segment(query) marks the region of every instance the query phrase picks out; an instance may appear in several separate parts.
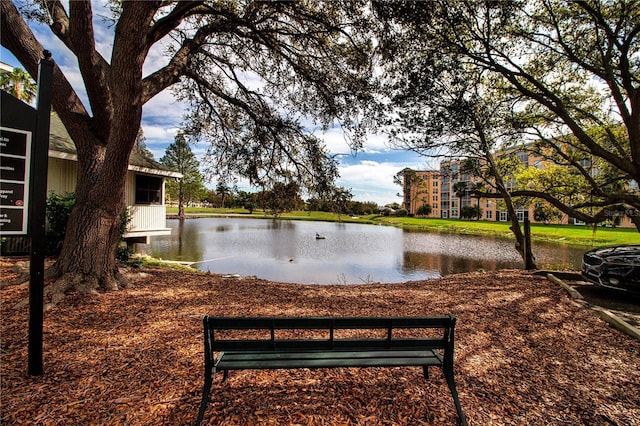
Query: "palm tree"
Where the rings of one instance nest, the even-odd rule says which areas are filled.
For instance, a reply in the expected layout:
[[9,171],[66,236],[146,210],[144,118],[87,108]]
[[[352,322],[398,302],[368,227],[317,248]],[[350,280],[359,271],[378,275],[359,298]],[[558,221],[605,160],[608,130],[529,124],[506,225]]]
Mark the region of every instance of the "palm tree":
[[456,195],[459,199],[459,203],[458,210],[459,208],[459,213],[458,217],[462,216],[461,215],[462,203],[463,198],[467,195],[469,190],[467,181],[459,181],[453,184],[453,190]]
[[37,93],[37,86],[32,77],[21,68],[14,68],[12,72],[6,73],[0,75],[0,88],[9,93],[16,98],[24,101],[30,103],[34,101]]

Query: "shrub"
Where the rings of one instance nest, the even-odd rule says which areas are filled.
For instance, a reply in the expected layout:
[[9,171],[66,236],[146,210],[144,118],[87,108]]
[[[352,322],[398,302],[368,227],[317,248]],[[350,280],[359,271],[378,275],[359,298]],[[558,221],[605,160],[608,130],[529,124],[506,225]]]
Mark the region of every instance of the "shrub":
[[423,204],[417,209],[416,214],[416,215],[421,216],[427,216],[432,212],[432,208],[431,206],[427,204]]
[[482,211],[479,207],[475,206],[474,207],[468,206],[466,206],[461,208],[461,210],[460,214],[461,218],[469,218],[467,219],[480,218],[482,215]]
[[[51,192],[46,203],[46,217],[47,221],[46,244],[47,255],[56,255],[60,253],[66,232],[67,223],[76,200],[74,193],[67,193],[60,195]],[[121,240],[131,220],[129,212],[126,209],[121,216],[120,234]],[[131,253],[128,247],[123,248],[119,247],[115,255],[117,259],[125,262],[129,261]]]
[[60,195],[51,192],[46,202],[46,217],[47,221],[46,244],[46,249],[48,254],[59,254],[64,240],[68,219],[75,204],[75,193],[67,193]]

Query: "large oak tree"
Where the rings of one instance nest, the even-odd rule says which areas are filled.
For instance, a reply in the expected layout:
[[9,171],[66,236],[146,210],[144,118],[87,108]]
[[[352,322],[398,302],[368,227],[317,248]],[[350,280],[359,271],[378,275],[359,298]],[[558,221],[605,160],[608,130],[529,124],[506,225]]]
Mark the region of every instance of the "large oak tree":
[[[90,105],[86,105],[59,68],[55,67],[53,81],[53,106],[76,146],[78,155],[78,177],[76,189],[76,205],[70,217],[62,252],[52,270],[59,278],[52,289],[59,292],[73,287],[83,291],[117,289],[126,283],[118,272],[114,254],[119,235],[121,213],[125,207],[124,186],[128,162],[141,122],[143,105],[163,90],[178,84],[183,100],[191,103],[190,131],[199,132],[215,143],[211,154],[223,164],[257,182],[284,175],[315,185],[317,181],[334,177],[336,170],[320,141],[307,135],[301,122],[310,117],[325,127],[336,121],[347,127],[354,127],[354,117],[359,117],[358,105],[366,101],[369,70],[367,50],[369,41],[360,35],[362,5],[356,0],[339,2],[271,1],[135,1],[113,2],[113,43],[109,58],[102,56],[97,48],[91,1],[70,1],[66,10],[61,1],[41,0],[37,12],[57,38],[75,55]],[[12,2],[1,1],[0,6],[2,33],[1,42],[35,78],[42,47],[20,12]],[[146,76],[142,71],[151,48],[162,41],[167,47],[167,63]]]

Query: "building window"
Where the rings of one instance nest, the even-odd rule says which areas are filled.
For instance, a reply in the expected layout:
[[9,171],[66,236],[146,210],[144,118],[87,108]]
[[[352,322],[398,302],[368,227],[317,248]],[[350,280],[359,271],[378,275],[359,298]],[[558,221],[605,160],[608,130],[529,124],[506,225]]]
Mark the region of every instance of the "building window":
[[499,221],[504,222],[506,222],[508,219],[508,215],[506,211],[503,211],[499,212]]
[[162,178],[144,175],[136,175],[136,185],[135,200],[136,204],[162,204]]
[[527,152],[518,152],[517,155],[518,160],[520,160],[525,166],[528,165],[528,160],[529,156]]
[[529,217],[529,213],[528,210],[520,210],[516,211],[518,221],[522,222],[523,221]]
[[433,195],[432,197],[432,201],[436,201],[436,202],[438,201],[438,197],[437,195]]
[[486,216],[485,214],[486,219],[492,219],[492,213],[494,213],[490,210],[489,210],[487,211],[486,212]]

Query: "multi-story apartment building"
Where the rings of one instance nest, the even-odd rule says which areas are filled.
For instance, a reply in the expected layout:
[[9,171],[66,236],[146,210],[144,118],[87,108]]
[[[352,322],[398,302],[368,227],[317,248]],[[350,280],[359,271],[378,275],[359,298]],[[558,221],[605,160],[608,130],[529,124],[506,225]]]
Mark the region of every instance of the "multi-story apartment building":
[[419,208],[425,204],[431,206],[431,211],[428,217],[440,217],[440,205],[441,195],[440,186],[441,184],[439,171],[435,170],[419,171],[415,171],[411,169],[406,169],[402,171],[403,175],[403,206],[411,215],[416,214]]
[[[500,208],[499,199],[482,198],[478,199],[471,197],[470,191],[461,192],[459,182],[465,182],[467,189],[480,180],[462,171],[460,160],[448,160],[440,163],[440,169],[418,171],[406,168],[402,172],[404,177],[403,186],[403,201],[404,207],[410,215],[414,215],[423,204],[429,203],[432,209],[428,217],[449,218],[459,218],[464,207],[479,207],[481,212],[481,220],[508,222],[509,218],[507,212]],[[525,167],[543,168],[544,164],[542,157],[535,156],[525,151],[516,151],[515,154]],[[536,222],[534,216],[534,205],[516,209],[519,221],[526,219]],[[619,215],[611,217],[611,223],[621,227],[635,227],[628,216]],[[584,224],[564,214],[558,222],[566,224]],[[514,180],[505,182],[507,189],[512,189],[515,184]],[[638,183],[632,182],[632,189],[638,191]]]

